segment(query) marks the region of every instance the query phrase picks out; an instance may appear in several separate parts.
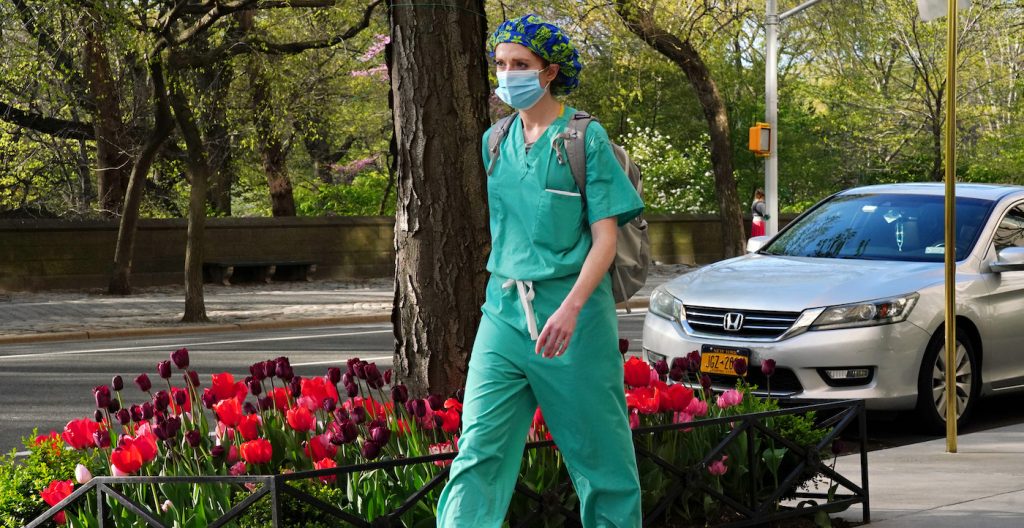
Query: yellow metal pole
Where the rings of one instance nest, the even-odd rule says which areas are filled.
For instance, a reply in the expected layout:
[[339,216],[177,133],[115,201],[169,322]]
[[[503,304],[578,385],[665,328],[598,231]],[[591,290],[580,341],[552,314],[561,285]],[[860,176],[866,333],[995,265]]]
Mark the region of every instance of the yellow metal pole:
[[955,264],[956,260],[955,241],[955,200],[956,162],[955,158],[956,134],[956,72],[957,50],[956,44],[957,26],[957,0],[947,0],[947,87],[945,137],[945,252],[945,364],[947,452],[957,453],[957,409],[956,376],[957,364],[955,286]]

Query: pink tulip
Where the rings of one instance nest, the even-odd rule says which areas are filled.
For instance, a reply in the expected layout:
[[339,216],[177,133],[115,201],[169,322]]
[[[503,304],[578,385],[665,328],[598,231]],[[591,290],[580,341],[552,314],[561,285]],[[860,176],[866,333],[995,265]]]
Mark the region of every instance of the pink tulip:
[[91,480],[93,477],[91,473],[87,467],[82,464],[77,464],[75,471],[76,482],[80,484],[84,484]]
[[706,401],[695,398],[690,401],[684,412],[695,417],[705,416],[708,411],[708,405]]
[[719,408],[724,409],[737,405],[742,402],[743,393],[735,389],[731,389],[722,393],[717,399],[716,403]]
[[707,469],[710,474],[716,476],[722,476],[727,472],[728,468],[725,463],[729,457],[724,454],[722,458],[709,464]]

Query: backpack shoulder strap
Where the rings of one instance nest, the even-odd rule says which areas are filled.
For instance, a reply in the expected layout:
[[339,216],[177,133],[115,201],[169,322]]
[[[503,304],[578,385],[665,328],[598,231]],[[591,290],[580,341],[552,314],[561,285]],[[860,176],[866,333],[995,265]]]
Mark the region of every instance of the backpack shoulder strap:
[[487,169],[487,175],[490,176],[493,171],[496,162],[500,154],[500,146],[503,140],[507,135],[518,113],[514,113],[498,120],[494,125],[488,138],[488,144],[487,148],[489,157],[490,158]]
[[583,198],[584,204],[586,204],[586,181],[587,177],[586,160],[586,129],[594,119],[591,115],[585,112],[578,112],[569,120],[569,127],[574,139],[565,143],[565,147],[571,172]]

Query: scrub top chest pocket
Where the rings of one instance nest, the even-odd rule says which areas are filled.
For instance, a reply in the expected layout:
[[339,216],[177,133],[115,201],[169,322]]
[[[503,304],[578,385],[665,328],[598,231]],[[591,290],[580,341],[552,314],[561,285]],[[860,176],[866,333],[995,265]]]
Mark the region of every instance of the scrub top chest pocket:
[[583,233],[583,208],[581,195],[576,192],[553,189],[544,189],[541,193],[531,237],[535,244],[554,252],[563,252],[573,249],[578,243]]

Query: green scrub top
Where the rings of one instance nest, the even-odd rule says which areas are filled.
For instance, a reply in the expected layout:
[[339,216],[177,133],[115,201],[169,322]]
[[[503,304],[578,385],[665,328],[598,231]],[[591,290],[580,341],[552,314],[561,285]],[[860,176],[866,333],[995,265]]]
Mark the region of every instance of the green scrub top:
[[[536,141],[527,152],[521,119],[515,119],[500,147],[501,152],[488,179],[489,219],[492,244],[487,270],[502,277],[535,281],[558,278],[578,274],[592,245],[592,236],[589,225],[605,218],[617,217],[618,226],[624,225],[642,212],[645,205],[614,156],[606,130],[595,120],[588,126],[585,137],[587,174],[585,207],[568,164],[568,158],[560,139],[556,143],[561,151],[561,162],[551,141],[567,130],[570,119],[577,111],[565,106],[561,114]],[[483,166],[489,166],[488,138],[493,128],[483,134]]]

